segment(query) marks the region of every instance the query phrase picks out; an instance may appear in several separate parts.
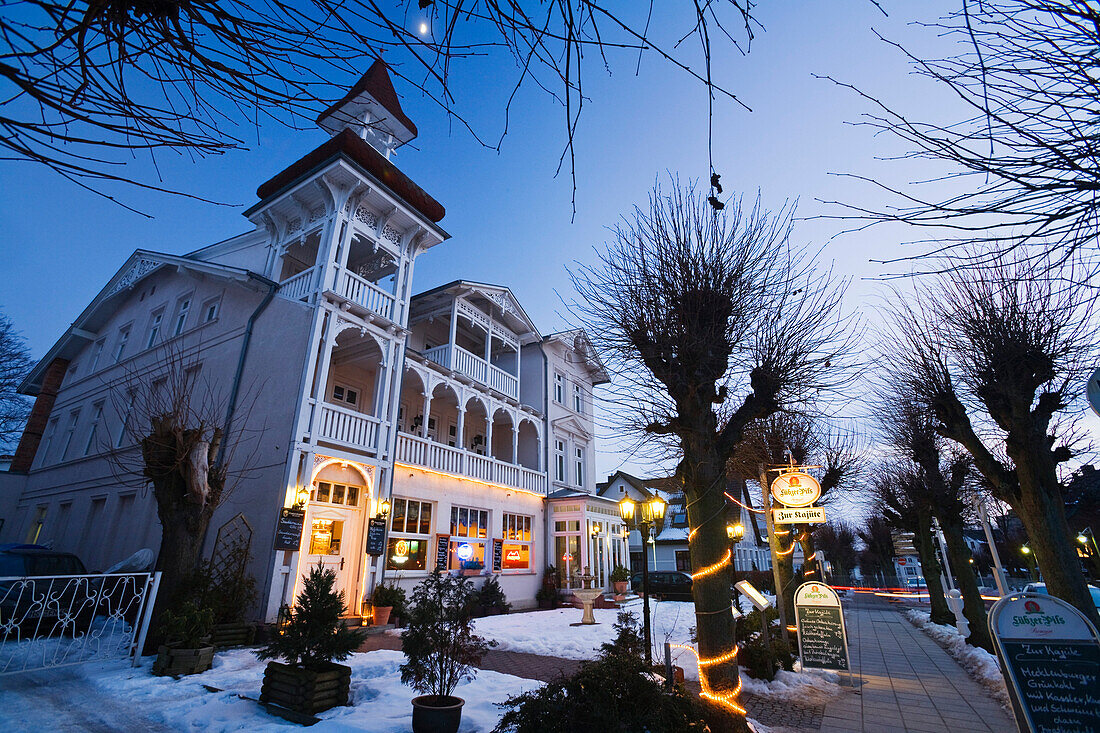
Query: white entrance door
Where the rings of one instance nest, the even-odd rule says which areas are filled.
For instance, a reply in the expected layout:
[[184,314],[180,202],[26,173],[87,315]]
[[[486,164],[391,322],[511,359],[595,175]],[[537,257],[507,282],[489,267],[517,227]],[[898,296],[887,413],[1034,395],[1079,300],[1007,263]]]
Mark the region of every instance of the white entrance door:
[[361,511],[354,509],[309,505],[303,551],[303,563],[299,570],[302,575],[307,575],[310,568],[320,565],[337,573],[336,589],[343,592],[347,611],[351,616],[360,614],[359,602],[360,596],[358,591],[360,566]]

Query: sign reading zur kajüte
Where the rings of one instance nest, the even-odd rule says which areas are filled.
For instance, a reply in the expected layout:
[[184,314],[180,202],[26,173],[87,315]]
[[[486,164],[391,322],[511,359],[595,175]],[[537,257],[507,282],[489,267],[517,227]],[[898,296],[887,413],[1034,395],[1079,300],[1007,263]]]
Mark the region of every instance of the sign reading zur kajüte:
[[796,591],[794,599],[800,657],[804,668],[818,668],[849,671],[849,658],[846,631],[841,603],[838,595],[830,586],[819,582],[808,582],[801,585]]
[[999,599],[989,611],[989,623],[1002,673],[1005,678],[1019,729],[1037,733],[1041,731],[1100,731],[1100,638],[1088,619],[1075,608],[1060,599],[1045,594],[1015,593]]
[[805,524],[822,523],[826,521],[824,509],[820,507],[805,507],[801,508],[777,508],[773,509],[773,520],[775,524]]
[[786,507],[807,507],[813,504],[821,495],[821,485],[814,477],[799,471],[794,471],[781,474],[772,482],[771,493],[775,500]]

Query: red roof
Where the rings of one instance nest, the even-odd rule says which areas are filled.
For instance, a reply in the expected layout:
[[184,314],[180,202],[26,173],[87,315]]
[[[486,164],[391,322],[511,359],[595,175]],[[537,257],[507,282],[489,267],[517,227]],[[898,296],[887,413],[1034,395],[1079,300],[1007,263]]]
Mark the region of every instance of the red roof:
[[387,65],[379,57],[368,70],[343,98],[324,111],[317,119],[317,123],[337,111],[341,107],[365,91],[375,98],[398,121],[411,131],[414,137],[417,135],[417,129],[413,122],[405,115],[400,105],[398,97],[391,82]]
[[432,222],[438,222],[445,216],[445,208],[410,179],[380,153],[350,130],[345,129],[257,188],[257,196],[262,200],[272,196],[331,159],[342,156],[359,165],[409,205]]

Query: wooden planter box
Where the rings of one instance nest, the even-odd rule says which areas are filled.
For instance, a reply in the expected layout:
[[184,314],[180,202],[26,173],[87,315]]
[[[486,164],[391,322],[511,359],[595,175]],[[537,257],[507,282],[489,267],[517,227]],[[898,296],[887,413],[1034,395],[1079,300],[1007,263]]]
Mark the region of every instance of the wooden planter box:
[[241,622],[228,624],[217,624],[213,626],[211,637],[213,645],[218,649],[222,649],[230,647],[248,645],[254,642],[256,631],[255,625]]
[[311,715],[334,707],[348,704],[351,670],[348,666],[330,663],[320,670],[310,670],[277,662],[269,662],[266,667],[259,702],[273,704],[297,712]]
[[158,650],[158,656],[154,662],[152,670],[154,674],[164,676],[170,675],[175,676],[195,674],[208,670],[212,665],[215,649],[214,645],[192,649],[161,645]]

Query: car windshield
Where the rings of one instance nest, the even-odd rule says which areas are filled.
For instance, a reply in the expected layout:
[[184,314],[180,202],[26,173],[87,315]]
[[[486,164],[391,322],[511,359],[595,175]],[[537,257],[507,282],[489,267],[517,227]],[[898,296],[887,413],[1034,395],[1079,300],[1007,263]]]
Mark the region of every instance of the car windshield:
[[72,555],[57,554],[59,555],[26,555],[27,574],[31,576],[43,576],[84,574],[85,570],[79,559]]

